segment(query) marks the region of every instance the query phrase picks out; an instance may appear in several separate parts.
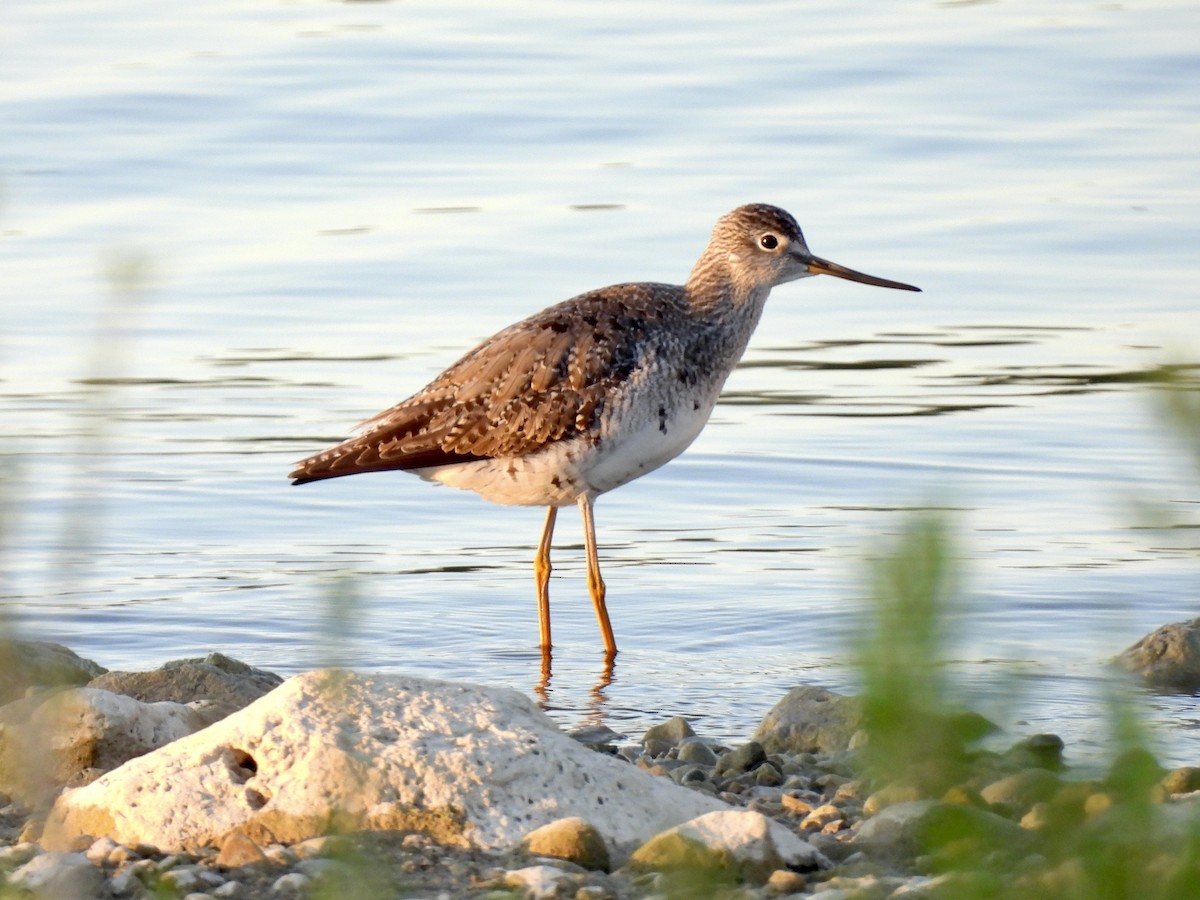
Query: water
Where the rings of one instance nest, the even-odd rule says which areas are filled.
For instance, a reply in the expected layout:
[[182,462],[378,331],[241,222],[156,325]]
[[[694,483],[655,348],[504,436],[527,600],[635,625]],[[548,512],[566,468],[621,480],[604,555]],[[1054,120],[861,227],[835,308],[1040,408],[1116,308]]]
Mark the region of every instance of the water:
[[[1199,12],[1192,4],[959,3],[891,4],[682,3],[537,5],[289,2],[43,2],[8,0],[0,14],[0,316],[0,412],[7,477],[3,590],[24,634],[61,641],[110,668],[143,668],[216,649],[285,674],[333,660],[374,669],[511,685],[534,695],[567,727],[600,720],[633,736],[668,714],[694,715],[704,735],[741,740],[790,685],[807,681],[853,690],[846,645],[863,625],[863,558],[918,505],[949,506],[960,534],[967,588],[952,672],[1018,734],[1056,730],[1077,759],[1103,752],[1102,662],[1154,627],[1196,615],[1195,530],[1150,531],[1137,510],[1152,498],[1193,524],[1200,490],[1135,376],[1165,361],[1195,361],[1200,192]],[[397,474],[288,488],[288,466],[422,385],[475,341],[545,305],[607,282],[684,279],[718,214],[747,201],[775,202],[798,215],[815,253],[925,290],[910,296],[819,278],[779,289],[710,426],[682,459],[599,501],[598,527],[620,657],[609,681],[584,583],[577,515],[560,515],[552,592],[556,647],[553,679],[540,689],[531,567],[542,511],[501,508]],[[1195,697],[1144,696],[1165,760],[1200,762]],[[133,288],[113,298],[106,271]]]

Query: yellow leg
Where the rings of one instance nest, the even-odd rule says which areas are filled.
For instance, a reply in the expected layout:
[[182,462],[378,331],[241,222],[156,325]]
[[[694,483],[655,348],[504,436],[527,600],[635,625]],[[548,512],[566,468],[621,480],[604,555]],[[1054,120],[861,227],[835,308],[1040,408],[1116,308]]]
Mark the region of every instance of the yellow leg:
[[542,535],[534,561],[534,569],[537,594],[540,635],[540,645],[545,663],[549,655],[551,646],[550,618],[548,586],[551,572],[550,555],[551,541],[557,514],[557,507],[549,507]]
[[616,655],[617,649],[605,602],[606,589],[600,570],[592,509],[592,498],[586,494],[579,497],[578,504],[582,515],[587,561],[587,578],[588,586],[605,646],[606,658],[610,659]]

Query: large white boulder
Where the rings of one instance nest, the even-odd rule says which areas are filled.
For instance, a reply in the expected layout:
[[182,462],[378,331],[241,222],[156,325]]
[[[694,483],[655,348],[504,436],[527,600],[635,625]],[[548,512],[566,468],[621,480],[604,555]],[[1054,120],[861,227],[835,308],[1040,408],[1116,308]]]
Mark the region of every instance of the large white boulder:
[[214,725],[127,764],[87,786],[62,794],[52,811],[43,834],[43,845],[66,849],[79,835],[108,836],[123,844],[149,843],[167,851],[217,845],[236,832],[260,842],[301,840],[338,828],[422,829],[448,844],[486,848],[515,847],[529,831],[563,817],[577,816],[594,825],[618,860],[656,833],[710,811],[728,809],[724,803],[585,748],[562,733],[531,701],[514,691],[399,676],[323,671],[297,676],[258,701]]

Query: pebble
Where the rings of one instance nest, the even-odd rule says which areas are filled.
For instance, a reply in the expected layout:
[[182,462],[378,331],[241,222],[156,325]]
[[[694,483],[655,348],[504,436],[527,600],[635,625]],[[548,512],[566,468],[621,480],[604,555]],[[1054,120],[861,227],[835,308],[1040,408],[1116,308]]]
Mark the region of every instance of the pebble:
[[289,897],[293,896],[298,897],[306,892],[311,883],[311,878],[299,872],[291,872],[277,878],[271,885],[271,891],[276,894]]
[[688,738],[694,737],[695,733],[688,720],[680,716],[676,716],[664,722],[650,727],[643,736],[642,743],[644,747],[654,742],[661,742],[672,747],[676,746]]
[[506,886],[521,890],[532,900],[550,900],[568,895],[568,888],[573,893],[578,884],[578,877],[562,870],[548,865],[536,865],[506,872],[504,880]]
[[768,894],[783,895],[802,892],[806,886],[806,879],[802,874],[784,869],[780,869],[772,872],[764,886]]
[[19,867],[41,853],[41,849],[37,844],[30,842],[21,842],[10,846],[0,848],[0,867],[7,869]]
[[101,837],[92,843],[85,853],[85,856],[88,861],[96,865],[101,865],[107,862],[114,851],[120,846],[110,837]]
[[843,812],[837,807],[830,804],[826,804],[811,811],[801,822],[801,828],[808,830],[824,830],[825,826],[837,822],[839,829],[843,820]]
[[94,896],[99,890],[103,880],[102,871],[92,865],[82,853],[47,852],[34,857],[13,872],[8,879],[9,884],[39,896],[70,898],[84,898]]
[[717,754],[701,739],[693,737],[684,740],[678,747],[677,758],[681,761],[714,768],[718,760]]
[[231,833],[223,842],[216,860],[218,866],[231,869],[266,862],[267,858],[262,849],[250,838],[239,830]]
[[812,812],[813,808],[811,803],[799,797],[789,793],[783,793],[780,797],[780,801],[783,812],[793,816],[805,816]]
[[177,893],[184,894],[204,888],[214,887],[224,883],[224,879],[213,872],[196,865],[185,865],[175,867],[163,874],[161,883],[169,887]]
[[755,741],[751,741],[721,756],[717,763],[715,770],[717,775],[730,774],[735,775],[751,771],[766,761],[766,754],[762,745]]

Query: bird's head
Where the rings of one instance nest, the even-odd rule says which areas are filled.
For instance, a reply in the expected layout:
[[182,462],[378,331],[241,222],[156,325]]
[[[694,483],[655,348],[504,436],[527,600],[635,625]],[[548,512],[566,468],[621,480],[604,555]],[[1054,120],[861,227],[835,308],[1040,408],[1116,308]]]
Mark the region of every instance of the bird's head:
[[870,285],[913,291],[921,290],[914,286],[865,274],[815,256],[808,248],[799,225],[789,213],[777,207],[765,204],[750,204],[738,208],[718,219],[707,256],[711,263],[723,259],[733,277],[747,287],[762,289],[818,274],[825,274]]

